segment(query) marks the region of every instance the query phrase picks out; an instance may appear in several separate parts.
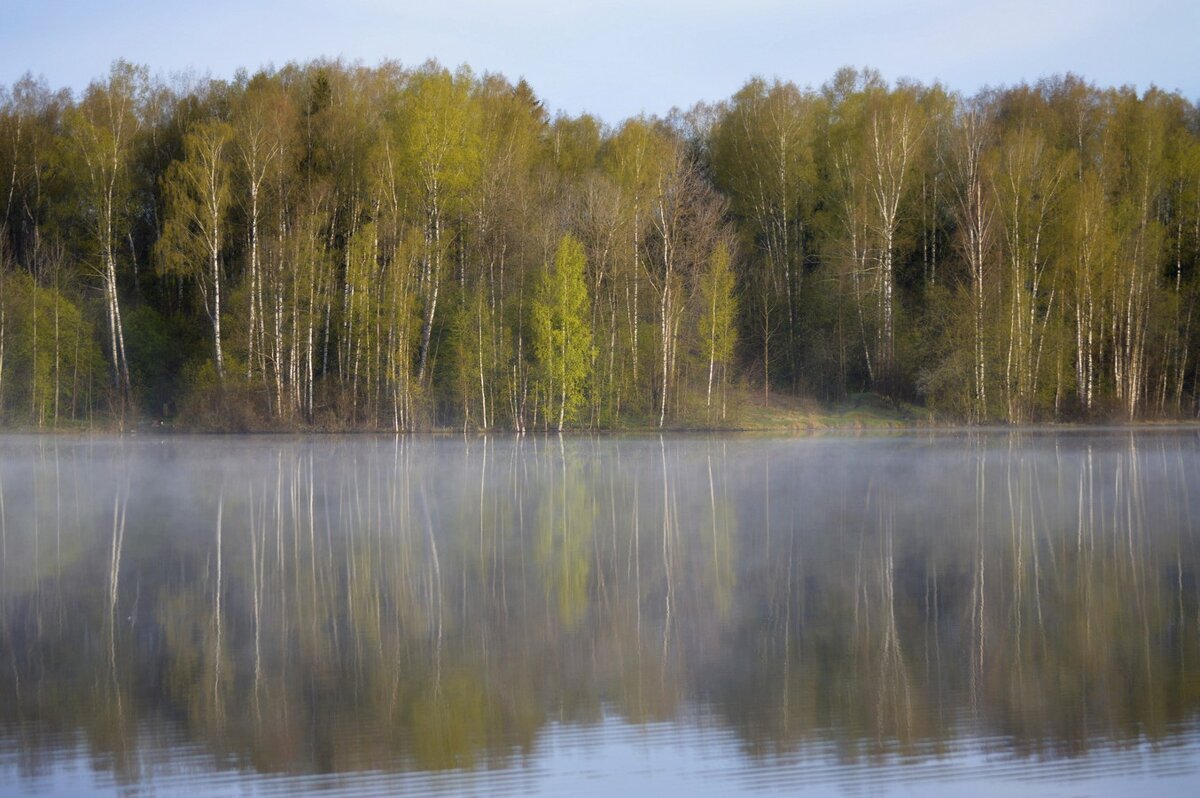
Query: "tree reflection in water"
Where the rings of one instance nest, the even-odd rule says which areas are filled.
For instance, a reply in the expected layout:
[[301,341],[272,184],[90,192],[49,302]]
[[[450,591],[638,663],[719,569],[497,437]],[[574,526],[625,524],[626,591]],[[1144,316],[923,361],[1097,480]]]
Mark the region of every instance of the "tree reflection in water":
[[1193,431],[928,435],[787,440],[730,437],[608,438],[3,439],[0,449],[0,742],[32,777],[83,742],[90,763],[133,785],[155,766],[142,749],[201,751],[211,768],[240,767],[263,773],[503,768],[527,758],[551,723],[591,723],[613,714],[632,724],[703,718],[734,734],[747,761],[832,745],[842,762],[871,762],[897,755],[927,761],[968,742],[1021,755],[1075,757],[1098,745],[1165,744],[1194,726],[1200,702],[1196,503],[1200,496],[1200,442]]

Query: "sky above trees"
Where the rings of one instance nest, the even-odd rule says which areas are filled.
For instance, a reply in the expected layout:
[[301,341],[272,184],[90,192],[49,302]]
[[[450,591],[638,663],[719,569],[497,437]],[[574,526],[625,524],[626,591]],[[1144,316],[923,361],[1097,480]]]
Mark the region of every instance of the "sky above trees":
[[192,71],[228,79],[236,70],[327,56],[374,63],[390,57],[412,66],[428,58],[529,79],[552,110],[594,113],[611,123],[642,112],[662,114],[672,107],[728,97],[753,73],[817,86],[842,65],[870,65],[892,79],[907,76],[971,93],[982,86],[1012,84],[1056,73],[1077,72],[1102,85],[1158,86],[1200,99],[1195,36],[1200,29],[1200,4],[1187,0],[1013,0],[1007,3],[867,0],[743,0],[735,4],[718,0],[599,0],[587,3],[469,0],[415,3],[392,0],[270,0],[248,3],[237,0],[210,0],[204,3],[66,0],[17,0],[6,5],[0,36],[0,84],[10,84],[27,71],[78,91],[120,57],[167,74]]

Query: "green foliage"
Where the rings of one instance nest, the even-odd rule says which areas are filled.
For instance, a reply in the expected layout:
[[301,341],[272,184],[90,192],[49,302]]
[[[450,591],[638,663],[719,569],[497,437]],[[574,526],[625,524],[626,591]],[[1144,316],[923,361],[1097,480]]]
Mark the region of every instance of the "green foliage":
[[587,316],[589,304],[585,279],[586,260],[581,242],[566,234],[560,241],[554,261],[554,268],[542,277],[532,308],[532,349],[538,368],[543,417],[548,425],[555,424],[560,431],[565,424],[575,420],[577,410],[583,405],[593,359],[593,339]]
[[92,327],[75,303],[55,289],[38,285],[31,276],[22,272],[0,273],[0,406],[0,417],[19,423],[40,427],[55,426],[60,422],[83,419],[90,414],[92,400],[99,398],[95,382],[103,376],[103,362]]
[[232,135],[232,127],[214,119],[195,124],[184,137],[184,159],[169,164],[162,180],[162,190],[165,206],[163,230],[156,246],[156,263],[163,273],[205,281],[212,280],[207,268],[213,249],[220,253],[223,227],[230,200],[230,164],[225,152]]
[[400,155],[401,177],[407,181],[416,201],[426,206],[427,213],[452,212],[480,170],[480,146],[478,121],[472,101],[474,78],[468,70],[453,73],[435,64],[429,64],[414,74],[400,98],[394,126],[397,149]]
[[738,314],[738,304],[729,246],[722,241],[712,254],[700,282],[702,307],[698,329],[699,333],[707,343],[711,357],[715,362],[724,366],[731,362],[737,338],[735,320]]
[[704,346],[704,352],[708,361],[708,375],[706,395],[706,404],[711,407],[714,378],[719,378],[719,386],[724,386],[728,368],[732,361],[737,338],[736,321],[738,313],[738,303],[735,291],[735,280],[728,243],[721,242],[711,255],[700,278],[700,296],[701,306],[697,333]]

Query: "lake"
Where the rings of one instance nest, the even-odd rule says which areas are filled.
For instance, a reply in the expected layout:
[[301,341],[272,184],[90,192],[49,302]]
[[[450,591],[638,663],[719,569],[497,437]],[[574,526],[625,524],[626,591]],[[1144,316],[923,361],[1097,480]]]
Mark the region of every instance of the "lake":
[[708,436],[556,437],[0,437],[0,794],[91,794],[690,794],[1195,795],[1200,785],[1200,430],[1144,428],[801,437]]

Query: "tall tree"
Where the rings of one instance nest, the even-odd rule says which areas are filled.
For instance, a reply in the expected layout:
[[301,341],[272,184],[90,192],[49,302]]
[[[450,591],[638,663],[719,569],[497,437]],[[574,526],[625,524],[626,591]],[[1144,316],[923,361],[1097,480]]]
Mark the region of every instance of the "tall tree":
[[987,383],[988,379],[985,337],[985,321],[990,260],[992,256],[994,216],[986,158],[992,144],[992,122],[990,109],[985,102],[977,100],[961,111],[950,147],[952,186],[955,198],[955,216],[959,237],[958,244],[967,268],[972,322],[972,399],[969,413],[973,420],[980,421],[988,418]]
[[[715,126],[712,159],[717,185],[731,196],[733,213],[740,219],[757,262],[750,267],[765,272],[758,284],[767,289],[754,295],[763,305],[759,311],[765,319],[761,332],[765,339],[774,330],[770,320],[775,291],[782,295],[786,342],[785,373],[794,389],[797,385],[798,305],[806,261],[806,222],[810,218],[815,166],[811,140],[821,101],[815,94],[801,92],[795,85],[777,81],[770,83],[756,77],[736,93]],[[770,341],[763,340],[764,374],[770,378]]]
[[287,99],[274,81],[260,73],[250,80],[233,109],[232,124],[232,139],[241,187],[237,195],[243,204],[246,218],[248,246],[246,270],[248,307],[246,342],[246,374],[248,382],[256,369],[266,377],[265,316],[262,267],[262,229],[270,171],[276,160],[282,158],[285,147],[282,139],[290,127],[286,119]]
[[453,74],[433,62],[412,76],[401,103],[396,126],[396,140],[415,193],[415,204],[420,210],[425,247],[419,284],[424,309],[417,365],[417,381],[425,380],[444,269],[447,259],[447,220],[455,217],[460,210],[464,193],[477,176],[479,168],[478,122],[472,97],[473,76],[465,70]]
[[706,395],[706,410],[711,419],[714,376],[719,370],[722,391],[721,418],[725,419],[724,387],[728,378],[727,371],[733,355],[737,337],[735,324],[738,311],[738,303],[735,291],[735,283],[731,260],[731,249],[728,242],[720,240],[712,253],[700,280],[700,293],[702,305],[698,328],[700,339],[704,343],[708,361]]
[[73,151],[80,165],[78,186],[86,197],[85,217],[95,251],[93,255],[97,262],[93,269],[101,281],[109,330],[108,348],[117,398],[119,418],[124,419],[132,390],[126,353],[118,283],[118,248],[123,237],[128,212],[129,158],[140,122],[139,111],[148,90],[147,69],[118,60],[113,65],[106,82],[92,82],[81,100],[70,112],[66,120]]
[[543,416],[548,424],[557,415],[557,429],[561,432],[566,422],[574,420],[576,411],[584,404],[584,390],[590,377],[593,358],[593,340],[588,318],[589,306],[585,276],[586,261],[582,244],[572,236],[566,235],[560,240],[552,272],[548,271],[541,281],[532,309],[532,347],[541,373]]
[[163,178],[163,191],[166,209],[163,231],[156,248],[157,259],[160,271],[194,279],[199,287],[204,307],[212,328],[214,361],[218,377],[223,383],[225,375],[221,328],[223,251],[226,219],[230,202],[229,145],[234,131],[225,121],[206,120],[195,125],[184,137],[184,159],[171,164]]

